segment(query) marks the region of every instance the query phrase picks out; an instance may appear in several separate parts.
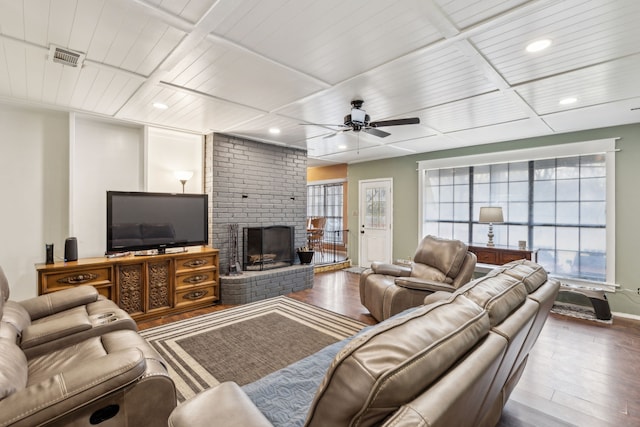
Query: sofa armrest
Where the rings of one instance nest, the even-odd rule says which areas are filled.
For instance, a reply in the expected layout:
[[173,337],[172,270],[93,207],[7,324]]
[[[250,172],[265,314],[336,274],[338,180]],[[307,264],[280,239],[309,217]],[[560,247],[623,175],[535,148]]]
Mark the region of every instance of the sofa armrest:
[[87,315],[80,313],[72,313],[67,316],[61,317],[30,325],[22,331],[22,337],[20,343],[21,348],[26,349],[48,342],[52,341],[87,330],[92,329],[92,324]]
[[450,284],[422,279],[413,277],[401,278],[396,278],[394,283],[398,286],[410,289],[417,290],[433,292],[444,291],[449,293],[453,292],[457,289]]
[[0,425],[39,425],[95,400],[111,392],[122,388],[134,382],[145,373],[146,365],[144,357],[140,350],[134,348],[125,351],[115,352],[101,357],[59,373],[38,383],[32,384],[0,401]]
[[94,302],[98,299],[98,292],[94,287],[86,285],[82,285],[51,293],[42,295],[19,302],[28,312],[32,321],[47,316],[79,306],[88,304]]
[[403,266],[399,265],[382,263],[378,262],[373,262],[371,265],[371,269],[377,274],[389,275],[399,277],[409,277],[411,274],[411,266]]
[[206,390],[186,401],[173,410],[168,421],[169,427],[208,427],[212,425],[218,425],[228,427],[241,427],[245,426],[260,427],[273,426],[256,407],[241,388],[235,382],[225,382]]

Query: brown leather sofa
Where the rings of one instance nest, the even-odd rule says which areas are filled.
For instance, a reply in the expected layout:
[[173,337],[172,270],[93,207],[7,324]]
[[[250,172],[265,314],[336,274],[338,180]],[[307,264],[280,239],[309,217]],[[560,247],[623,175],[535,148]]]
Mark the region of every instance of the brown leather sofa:
[[18,302],[8,300],[9,288],[6,277],[0,268],[0,426],[81,426],[90,425],[113,426],[166,426],[168,416],[176,404],[175,385],[169,377],[162,358],[136,331],[135,322],[112,302],[98,296],[94,288],[83,286]]
[[[287,388],[297,380],[313,384],[311,370],[304,368],[297,371],[288,368],[270,375],[264,399],[251,398],[247,389],[228,382],[207,390],[177,407],[169,418],[169,425],[174,427],[223,426],[269,426],[273,425],[338,426],[494,426],[500,419],[502,409],[523,371],[530,351],[540,332],[559,289],[559,283],[547,278],[546,272],[537,264],[524,260],[507,264],[453,292],[436,292],[427,297],[424,305],[408,310],[358,334],[337,350],[335,357],[326,362],[326,369],[317,381],[314,397],[304,404],[287,402],[295,399],[297,393]],[[282,408],[271,408],[272,400],[281,395],[285,404]]]
[[411,264],[406,266],[373,262],[371,267],[362,273],[360,279],[360,297],[362,303],[376,320],[381,321],[405,310],[422,304],[425,297],[433,292],[442,291],[453,292],[472,278],[477,260],[476,255],[468,251],[468,246],[461,241],[457,240],[444,239],[428,235],[422,239],[416,250]]

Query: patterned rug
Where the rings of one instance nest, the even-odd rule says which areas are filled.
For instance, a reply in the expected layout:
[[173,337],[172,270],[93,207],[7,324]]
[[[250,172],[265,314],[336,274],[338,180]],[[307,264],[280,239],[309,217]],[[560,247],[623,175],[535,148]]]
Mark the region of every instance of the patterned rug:
[[277,297],[145,330],[139,333],[158,351],[169,365],[169,373],[176,385],[179,401],[183,401],[203,390],[224,381],[234,381],[241,385],[247,384],[316,352],[324,347],[354,334],[363,328],[364,324],[339,314],[285,297]]

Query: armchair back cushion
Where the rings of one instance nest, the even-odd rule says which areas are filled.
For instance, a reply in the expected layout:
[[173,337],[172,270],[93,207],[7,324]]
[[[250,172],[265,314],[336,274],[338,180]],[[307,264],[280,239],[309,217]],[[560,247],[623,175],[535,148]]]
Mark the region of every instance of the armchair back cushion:
[[441,239],[435,236],[427,235],[420,243],[414,255],[414,262],[431,266],[436,268],[446,276],[452,279],[457,276],[464,262],[469,247],[463,242],[456,240]]
[[410,401],[427,388],[490,332],[487,312],[461,295],[454,299],[419,308],[381,324],[356,337],[338,353],[328,370],[308,413],[306,426],[335,425],[351,425],[366,426],[377,425],[404,404]]

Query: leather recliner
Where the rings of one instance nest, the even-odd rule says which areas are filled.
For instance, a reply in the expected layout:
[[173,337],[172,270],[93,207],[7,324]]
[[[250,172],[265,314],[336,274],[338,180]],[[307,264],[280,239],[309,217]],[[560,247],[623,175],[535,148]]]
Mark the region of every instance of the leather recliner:
[[360,298],[362,303],[376,320],[381,321],[386,319],[409,308],[422,305],[425,297],[434,292],[440,291],[453,292],[472,278],[477,259],[474,253],[468,251],[468,245],[458,240],[444,239],[428,235],[419,244],[413,258],[413,262],[407,266],[373,262],[371,267],[362,273],[360,279]]
[[7,278],[0,266],[0,299],[3,305],[0,319],[15,329],[17,343],[27,356],[44,354],[52,350],[76,343],[91,337],[99,336],[111,331],[127,329],[137,332],[137,325],[133,319],[113,302],[100,295],[92,286],[79,286],[21,301],[9,301],[10,290]]
[[175,385],[168,375],[163,359],[135,330],[131,330],[130,317],[123,312],[119,313],[113,302],[99,298],[95,289],[84,286],[38,297],[18,303],[7,301],[8,287],[6,277],[0,268],[0,384],[0,426],[85,426],[89,425],[114,426],[166,426],[169,415],[176,405]]

